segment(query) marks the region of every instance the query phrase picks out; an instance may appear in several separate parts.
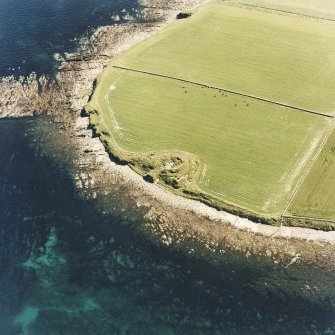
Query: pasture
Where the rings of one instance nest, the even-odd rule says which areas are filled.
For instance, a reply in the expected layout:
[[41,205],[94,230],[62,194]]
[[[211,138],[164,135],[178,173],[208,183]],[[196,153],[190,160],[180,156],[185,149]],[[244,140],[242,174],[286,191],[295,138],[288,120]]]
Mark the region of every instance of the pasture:
[[[331,118],[293,109],[297,107],[318,113],[334,114],[335,100],[332,95],[335,89],[335,57],[335,26],[314,21],[234,7],[212,2],[201,8],[189,19],[174,23],[153,37],[133,47],[111,63],[98,79],[94,94],[86,109],[90,114],[91,123],[109,151],[116,159],[128,164],[148,180],[162,184],[179,194],[202,200],[219,208],[228,209],[234,208],[265,217],[279,217],[331,126]],[[292,106],[292,108],[225,91],[217,88],[226,89]],[[169,78],[117,68],[114,65],[178,78]],[[217,86],[216,90],[205,85]]]
[[307,216],[316,218],[335,219],[335,140],[335,132],[333,132],[320,154],[293,201],[289,209],[289,212],[298,216]]
[[117,61],[117,65],[173,76],[237,91],[321,112],[330,113],[335,112],[335,100],[332,95],[335,90],[335,25],[303,20],[286,16],[227,6],[214,2],[202,7],[191,19],[176,22],[152,38],[145,41],[130,50]]
[[300,173],[314,151],[308,149],[313,145],[313,150],[322,137],[327,121],[322,117],[270,104],[199,86],[122,70],[115,69],[113,74],[103,84],[109,86],[102,89],[98,108],[103,114],[104,123],[109,133],[113,134],[112,145],[114,141],[125,151],[130,152],[141,153],[142,160],[152,152],[181,151],[195,155],[200,161],[199,171],[195,181],[201,190],[219,198],[262,213],[278,212],[284,205]]

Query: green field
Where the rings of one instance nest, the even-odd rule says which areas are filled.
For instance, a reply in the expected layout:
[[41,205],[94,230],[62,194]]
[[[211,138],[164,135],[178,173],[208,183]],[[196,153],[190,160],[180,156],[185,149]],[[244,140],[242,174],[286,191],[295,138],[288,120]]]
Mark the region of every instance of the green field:
[[105,126],[122,149],[132,152],[151,152],[179,150],[194,154],[201,162],[196,182],[203,191],[254,210],[265,213],[272,213],[283,207],[299,173],[294,170],[301,168],[301,160],[310,158],[308,149],[315,138],[320,139],[326,124],[324,118],[259,101],[239,97],[216,90],[203,88],[196,85],[182,83],[178,81],[120,70],[115,70],[106,82],[112,90],[104,87],[102,92],[106,97],[99,102],[99,110],[103,111]]
[[[91,123],[109,151],[115,158],[126,163],[149,180],[165,185],[177,193],[201,200],[213,206],[254,217],[279,217],[303,174],[306,170],[329,129],[332,119],[206,87],[212,85],[318,112],[331,113],[335,112],[335,100],[332,95],[335,90],[335,26],[327,24],[241,8],[232,7],[213,2],[198,10],[190,19],[176,22],[153,37],[132,48],[108,66],[98,79],[94,94],[86,109],[90,114]],[[114,68],[113,64],[193,81],[204,85],[197,85],[178,80]]]
[[313,110],[330,113],[335,111],[335,100],[332,95],[335,90],[335,25],[331,25],[273,14],[226,6],[214,3],[203,7],[189,20],[175,23],[153,38],[149,39],[126,53],[117,63],[124,66],[179,77],[270,99]]
[[314,165],[301,187],[297,195],[289,208],[289,212],[295,215],[329,219],[335,219],[335,132],[333,132]]

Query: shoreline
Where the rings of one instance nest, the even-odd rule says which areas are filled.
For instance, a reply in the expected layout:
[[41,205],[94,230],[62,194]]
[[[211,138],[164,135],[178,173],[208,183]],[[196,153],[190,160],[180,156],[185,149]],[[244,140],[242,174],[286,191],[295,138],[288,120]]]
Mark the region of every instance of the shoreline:
[[[262,209],[260,204],[250,206],[240,193],[241,201],[237,198],[211,193],[210,188],[207,193],[194,181],[199,178],[201,163],[197,157],[188,152],[180,152],[183,163],[178,166],[178,172],[172,172],[168,169],[163,169],[161,161],[173,153],[162,151],[149,152],[143,152],[141,148],[136,148],[137,152],[130,152],[118,144],[109,125],[108,109],[103,102],[107,95],[106,86],[110,76],[114,76],[114,68],[123,70],[120,75],[129,71],[161,78],[171,79],[242,95],[247,96],[241,92],[234,92],[218,87],[206,86],[206,78],[199,83],[183,79],[179,77],[171,77],[165,74],[159,74],[159,70],[148,72],[141,69],[141,65],[128,67],[118,65],[127,64],[128,52],[111,60],[107,68],[98,76],[97,83],[92,99],[84,108],[90,117],[90,125],[94,131],[94,135],[100,137],[107,151],[115,162],[129,165],[132,169],[152,182],[166,184],[168,190],[183,197],[199,201],[209,206],[253,221],[276,226],[285,225],[327,231],[334,231],[335,226],[331,215],[316,215],[315,219],[310,217],[306,218],[298,215],[300,211],[293,208],[287,208],[292,201],[291,194],[296,193],[287,191],[291,186],[298,190],[297,185],[301,184],[302,176],[316,158],[316,152],[322,152],[316,149],[318,141],[323,140],[323,136],[328,136],[332,133],[326,129],[326,123],[323,130],[316,135],[309,149],[304,152],[304,159],[300,159],[295,163],[293,171],[285,179],[288,184],[285,192],[275,197],[277,204],[272,206],[267,202]],[[159,34],[131,49],[130,55],[133,55],[163,38],[172,31],[180,25],[176,21]],[[246,194],[245,198],[255,197],[254,191],[251,187]],[[208,5],[201,9],[205,11],[215,7],[216,2],[212,2]],[[188,31],[192,24],[187,22],[180,23]],[[188,174],[185,172],[187,164],[193,166]],[[233,185],[231,189],[227,188],[227,192],[234,192]],[[121,131],[117,131],[117,137],[121,135]],[[248,96],[254,99],[260,99],[254,96]],[[119,124],[114,119],[117,129]],[[322,144],[326,143],[326,137]],[[297,108],[286,105],[286,107]],[[273,101],[266,101],[277,104]],[[259,188],[264,184],[260,183]],[[131,88],[136,91],[136,87]],[[186,174],[189,178],[184,178]],[[328,210],[324,213],[332,212]],[[243,169],[242,165],[238,167]],[[195,16],[199,14],[201,10]]]
[[[141,229],[145,235],[155,243],[159,243],[176,250],[182,250],[187,254],[203,253],[203,257],[211,257],[218,260],[222,259],[229,253],[235,253],[247,259],[250,264],[260,257],[275,266],[286,268],[292,268],[309,265],[329,273],[335,270],[335,231],[328,232],[305,228],[282,226],[278,227],[261,224],[209,207],[197,201],[178,196],[156,185],[148,183],[128,166],[119,165],[111,160],[99,138],[95,137],[89,126],[89,117],[82,117],[82,111],[94,89],[94,81],[110,60],[137,43],[156,34],[174,20],[177,13],[184,10],[191,10],[208,1],[194,0],[166,4],[164,0],[149,0],[144,3],[149,7],[147,15],[156,20],[148,23],[132,23],[98,28],[92,37],[83,57],[71,53],[60,67],[58,77],[60,81],[67,83],[64,94],[68,99],[64,105],[73,113],[75,120],[75,128],[69,130],[76,143],[78,153],[74,163],[77,170],[74,178],[77,189],[85,190],[88,197],[96,198],[111,191],[115,185],[122,188],[124,198],[132,209],[143,212],[146,223]],[[37,85],[33,84],[27,96],[35,94]],[[12,109],[22,116],[18,111],[21,105],[16,103]],[[60,119],[63,123],[63,115],[56,115],[55,119]],[[157,15],[156,8],[163,8]],[[25,111],[34,111],[33,107]]]
[[[132,180],[136,185],[144,184],[139,186],[148,193],[161,200],[167,204],[174,207],[186,209],[199,215],[202,215],[212,220],[217,220],[224,223],[228,223],[235,227],[255,233],[263,234],[265,236],[288,238],[294,238],[329,243],[335,246],[335,231],[323,231],[309,228],[282,226],[278,227],[256,223],[250,220],[222,211],[217,210],[198,201],[176,195],[160,186],[146,182],[140,175],[127,166],[127,169],[120,165],[115,165],[120,168],[120,173],[124,173],[127,179]],[[125,42],[122,46],[115,49],[117,55],[125,51],[145,39],[150,38],[174,20],[175,13],[169,15],[167,20],[155,31],[148,33],[148,36],[139,35],[133,37],[131,41]],[[207,0],[197,5],[197,7],[208,2]],[[194,7],[187,9],[191,11]],[[111,169],[115,169],[114,165]]]
[[[147,234],[159,239],[163,245],[174,247],[175,241],[182,239],[177,236],[179,231],[184,231],[186,226],[191,231],[206,237],[201,242],[205,248],[210,249],[209,244],[219,245],[218,240],[223,239],[232,239],[225,246],[223,252],[234,250],[245,255],[263,256],[275,263],[284,266],[291,266],[295,263],[307,263],[331,271],[335,269],[335,258],[333,254],[335,243],[335,231],[323,231],[306,228],[282,226],[278,227],[256,223],[223,211],[219,211],[200,202],[176,195],[157,185],[148,183],[128,166],[119,165],[112,161],[98,138],[93,138],[93,132],[89,128],[89,118],[79,118],[76,127],[81,135],[87,137],[86,148],[90,147],[97,157],[102,168],[121,180],[122,185],[127,185],[132,191],[128,196],[134,198],[137,207],[148,211],[145,217],[150,221],[160,221],[161,229],[149,224]],[[169,12],[169,19],[152,31],[145,33],[141,32],[135,36],[130,36],[130,40],[124,42],[121,48],[115,47],[116,55],[146,38],[151,37],[171,22],[175,15],[180,9]],[[212,248],[215,254],[220,255],[222,251]],[[197,221],[204,222],[200,225],[193,223]],[[320,261],[317,249],[322,256]],[[213,236],[215,232],[218,236]]]

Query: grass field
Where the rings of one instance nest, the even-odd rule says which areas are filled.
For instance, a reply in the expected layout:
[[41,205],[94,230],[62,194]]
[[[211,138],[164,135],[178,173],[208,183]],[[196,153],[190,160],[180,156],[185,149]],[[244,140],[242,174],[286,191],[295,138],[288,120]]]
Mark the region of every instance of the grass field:
[[290,206],[289,210],[292,214],[300,216],[307,216],[316,218],[335,219],[335,132],[333,132],[314,165],[301,187],[297,195]]
[[271,213],[276,212],[283,207],[296,180],[313,150],[308,151],[313,141],[316,145],[322,136],[327,119],[258,101],[239,97],[216,90],[203,88],[196,85],[182,83],[178,81],[120,70],[115,70],[113,76],[109,76],[108,81],[103,82],[110,87],[101,87],[101,93],[105,95],[99,99],[99,110],[103,111],[105,126],[121,148],[127,151],[143,153],[179,150],[196,155],[200,162],[196,181],[201,190],[220,198],[263,213]]
[[[298,182],[308,166],[330,127],[332,119],[206,87],[212,85],[318,112],[331,113],[335,112],[335,100],[332,96],[335,88],[335,26],[268,13],[227,6],[214,2],[203,7],[190,19],[176,22],[152,38],[135,46],[111,64],[98,79],[93,97],[86,109],[90,114],[91,123],[112,155],[152,181],[163,183],[179,194],[185,194],[220,208],[236,208],[263,216],[279,217]],[[198,85],[176,80],[114,68],[113,64],[185,79],[205,84]]]
[[155,37],[140,44],[125,54],[117,63],[129,67],[183,78],[230,89],[321,112],[335,112],[335,100],[332,95],[335,90],[335,25],[326,24],[257,11],[231,7],[214,3],[203,7],[191,19],[173,24]]

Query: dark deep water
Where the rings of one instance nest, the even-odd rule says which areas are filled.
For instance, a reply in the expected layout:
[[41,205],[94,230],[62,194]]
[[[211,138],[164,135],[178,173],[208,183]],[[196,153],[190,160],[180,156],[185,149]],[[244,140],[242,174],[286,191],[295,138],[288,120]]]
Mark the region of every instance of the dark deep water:
[[89,31],[99,26],[114,23],[116,13],[122,22],[128,17],[127,14],[135,16],[136,0],[130,0],[33,0],[0,0],[0,75],[26,75],[33,71],[46,74],[51,72],[53,63],[52,54],[71,50],[77,46],[76,39],[82,36],[86,36]]
[[[37,121],[28,119],[16,120],[0,120],[0,335],[101,335],[136,334],[189,335],[300,334],[334,334],[335,322],[333,316],[325,315],[316,307],[305,310],[302,303],[291,306],[271,300],[265,301],[240,287],[238,281],[230,282],[225,269],[215,270],[206,265],[154,247],[136,235],[131,225],[141,223],[141,218],[132,217],[131,213],[115,213],[107,217],[102,215],[93,203],[80,200],[74,195],[70,182],[35,150],[30,133]],[[28,73],[32,70],[42,73],[51,73],[53,64],[50,57],[53,52],[65,51],[76,45],[71,39],[86,34],[88,27],[111,22],[111,15],[117,13],[132,12],[135,6],[133,1],[92,0],[88,1],[68,0],[43,1],[0,0],[0,75]]]

